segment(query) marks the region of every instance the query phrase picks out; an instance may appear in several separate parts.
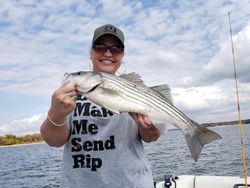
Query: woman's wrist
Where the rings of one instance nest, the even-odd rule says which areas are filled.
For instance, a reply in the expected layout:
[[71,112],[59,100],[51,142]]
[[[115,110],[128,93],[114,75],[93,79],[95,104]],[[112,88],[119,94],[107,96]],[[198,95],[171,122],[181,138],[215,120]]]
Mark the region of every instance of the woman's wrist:
[[54,116],[50,114],[53,114],[49,111],[48,110],[47,117],[48,120],[53,126],[58,127],[64,126],[67,122],[67,118],[57,118]]

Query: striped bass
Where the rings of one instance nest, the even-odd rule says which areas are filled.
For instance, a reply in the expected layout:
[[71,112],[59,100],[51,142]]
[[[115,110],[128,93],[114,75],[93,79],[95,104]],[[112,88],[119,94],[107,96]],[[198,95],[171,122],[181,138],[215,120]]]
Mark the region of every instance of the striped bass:
[[167,85],[163,85],[151,87],[148,87],[144,84],[139,75],[132,73],[126,74],[119,76],[101,72],[81,71],[83,72],[65,73],[64,82],[72,82],[76,85],[77,91],[95,103],[100,105],[116,113],[131,112],[142,114],[148,117],[151,122],[156,125],[159,124],[163,124],[167,125],[171,124],[179,128],[183,133],[186,139],[190,151],[194,160],[197,161],[198,158],[204,145],[216,140],[221,139],[220,135],[200,125],[189,119],[186,115],[173,105],[170,89]]

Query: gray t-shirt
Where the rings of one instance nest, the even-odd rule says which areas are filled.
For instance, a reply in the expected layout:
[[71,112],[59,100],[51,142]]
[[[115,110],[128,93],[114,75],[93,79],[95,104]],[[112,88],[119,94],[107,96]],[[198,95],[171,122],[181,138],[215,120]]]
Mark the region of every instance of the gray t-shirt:
[[128,113],[116,114],[104,108],[93,103],[82,96],[78,96],[77,105],[75,109],[68,118],[70,122],[68,122],[71,133],[69,140],[64,146],[61,185],[62,188],[142,188],[153,188],[153,181],[151,168],[145,154],[142,142],[138,134],[138,127]]

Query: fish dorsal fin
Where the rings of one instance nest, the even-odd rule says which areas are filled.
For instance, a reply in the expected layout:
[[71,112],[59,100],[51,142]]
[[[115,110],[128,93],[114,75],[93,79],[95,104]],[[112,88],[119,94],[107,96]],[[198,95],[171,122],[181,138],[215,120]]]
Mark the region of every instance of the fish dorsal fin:
[[173,104],[173,100],[172,98],[171,91],[170,87],[166,84],[162,84],[164,85],[159,85],[151,87],[150,88],[155,91],[159,93],[164,97],[172,104]]
[[132,73],[128,73],[120,75],[120,77],[132,82],[136,84],[145,85],[143,81],[144,80],[142,80],[140,75],[134,72],[130,72]]

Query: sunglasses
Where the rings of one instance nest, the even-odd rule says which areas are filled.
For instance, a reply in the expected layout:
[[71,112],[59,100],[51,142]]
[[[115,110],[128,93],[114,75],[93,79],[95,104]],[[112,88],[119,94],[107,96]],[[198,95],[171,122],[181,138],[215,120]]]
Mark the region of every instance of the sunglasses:
[[116,55],[117,54],[121,54],[124,50],[124,48],[116,46],[111,46],[111,47],[104,44],[94,44],[92,48],[98,52],[104,53],[107,52],[108,49],[111,53]]

